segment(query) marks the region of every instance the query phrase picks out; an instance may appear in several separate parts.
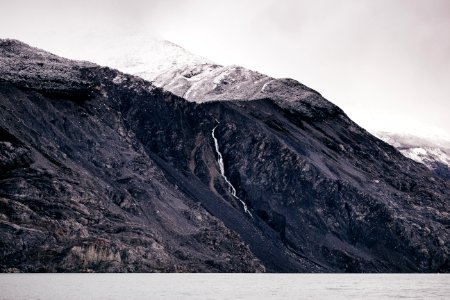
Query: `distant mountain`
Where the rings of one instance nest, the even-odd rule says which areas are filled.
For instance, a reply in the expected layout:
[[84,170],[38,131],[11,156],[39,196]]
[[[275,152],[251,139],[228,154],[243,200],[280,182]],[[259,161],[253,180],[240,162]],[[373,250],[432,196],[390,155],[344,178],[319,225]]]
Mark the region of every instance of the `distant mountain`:
[[397,148],[401,153],[407,157],[425,165],[437,175],[447,180],[450,180],[450,140],[437,137],[422,137],[409,134],[404,134],[383,132],[379,132],[375,134],[381,139]]
[[450,185],[424,166],[405,157],[394,148],[370,134],[348,118],[343,111],[316,92],[291,79],[276,79],[237,66],[223,67],[204,61],[167,68],[153,79],[160,87],[138,77],[91,63],[67,60],[14,40],[1,40],[0,48],[0,268],[3,272],[20,271],[90,271],[151,272],[155,271],[252,272],[449,272]]

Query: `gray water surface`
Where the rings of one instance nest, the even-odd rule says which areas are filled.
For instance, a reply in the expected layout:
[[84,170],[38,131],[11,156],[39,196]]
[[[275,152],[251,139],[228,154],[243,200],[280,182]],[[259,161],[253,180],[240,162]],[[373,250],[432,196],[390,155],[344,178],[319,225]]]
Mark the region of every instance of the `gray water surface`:
[[37,299],[59,300],[66,299],[70,300],[89,299],[197,299],[327,299],[450,299],[450,275],[436,274],[411,274],[407,275],[393,274],[367,274],[361,275],[351,274],[199,274],[1,274],[0,279],[0,299],[28,300]]

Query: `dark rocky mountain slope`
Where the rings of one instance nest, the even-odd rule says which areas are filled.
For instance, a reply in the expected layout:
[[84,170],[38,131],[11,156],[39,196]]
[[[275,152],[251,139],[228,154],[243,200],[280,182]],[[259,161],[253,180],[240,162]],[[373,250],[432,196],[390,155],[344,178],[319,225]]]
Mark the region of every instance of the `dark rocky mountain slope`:
[[272,83],[277,95],[291,94],[284,103],[283,97],[256,99],[190,102],[136,77],[89,63],[67,60],[12,40],[2,40],[0,44],[0,265],[1,271],[219,271],[242,272],[272,271],[287,272],[444,272],[450,271],[449,254],[449,184],[433,175],[426,167],[403,156],[394,148],[371,135],[350,120],[340,109],[324,99],[316,92],[292,80]]

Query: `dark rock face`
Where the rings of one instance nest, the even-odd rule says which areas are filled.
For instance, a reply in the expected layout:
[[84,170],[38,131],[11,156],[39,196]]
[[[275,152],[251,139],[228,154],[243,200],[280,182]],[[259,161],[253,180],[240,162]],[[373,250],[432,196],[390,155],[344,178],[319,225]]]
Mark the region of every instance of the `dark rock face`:
[[[14,41],[1,41],[0,46],[0,265],[2,271],[215,271],[246,272],[264,271],[303,272],[449,272],[449,210],[450,192],[448,183],[436,177],[424,166],[404,157],[394,148],[377,139],[356,125],[338,107],[313,105],[314,97],[285,106],[271,99],[193,103],[154,87],[146,81],[105,68],[61,59]],[[224,162],[225,174],[253,215],[246,214],[221,175],[211,133],[217,124],[215,132]],[[37,62],[41,68],[25,69],[32,62]]]

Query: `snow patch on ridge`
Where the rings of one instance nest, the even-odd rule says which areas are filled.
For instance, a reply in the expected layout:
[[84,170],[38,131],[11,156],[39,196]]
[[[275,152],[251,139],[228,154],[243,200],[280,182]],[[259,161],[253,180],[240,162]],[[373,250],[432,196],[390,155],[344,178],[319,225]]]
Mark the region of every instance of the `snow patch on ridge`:
[[447,169],[444,173],[450,172],[450,140],[435,138],[416,136],[408,134],[404,134],[381,132],[377,132],[376,136],[398,149],[404,156],[423,164],[431,170],[442,169],[443,167]]

